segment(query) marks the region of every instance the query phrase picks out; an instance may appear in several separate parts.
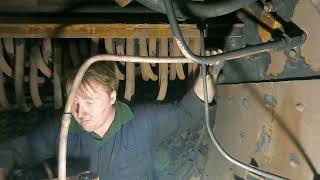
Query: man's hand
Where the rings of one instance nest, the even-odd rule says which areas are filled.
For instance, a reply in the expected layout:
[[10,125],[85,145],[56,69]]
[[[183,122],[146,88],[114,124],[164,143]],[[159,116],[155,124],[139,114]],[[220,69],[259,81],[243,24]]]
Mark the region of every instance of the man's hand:
[[[216,92],[215,91],[215,84],[217,81],[218,76],[220,72],[224,65],[224,64],[225,63],[220,61],[216,63],[209,66],[208,73],[207,77],[206,78],[207,83],[208,101],[210,103],[212,102]],[[200,99],[204,101],[203,82],[204,82],[202,78],[201,74],[199,74],[199,76],[196,81],[194,86],[194,90],[196,94]],[[211,55],[214,55],[222,53],[221,49],[216,51],[211,51]]]
[[214,65],[210,65],[208,72],[212,77],[214,82],[217,82],[217,79],[220,72],[224,65],[224,62],[218,61],[220,62],[215,63]]
[[7,176],[8,172],[8,170],[1,168],[0,169],[0,180],[5,180]]
[[[206,76],[207,86],[208,97],[208,101],[210,104],[213,100],[215,93],[215,89],[213,79],[210,75],[208,75]],[[203,101],[204,101],[204,97],[203,84],[204,80],[199,76],[196,80],[195,84],[194,85],[194,91],[198,98],[199,98]]]

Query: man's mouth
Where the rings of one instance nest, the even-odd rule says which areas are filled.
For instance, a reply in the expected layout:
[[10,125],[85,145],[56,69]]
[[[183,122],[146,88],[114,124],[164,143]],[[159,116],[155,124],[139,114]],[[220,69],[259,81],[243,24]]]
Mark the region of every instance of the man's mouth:
[[80,123],[83,124],[87,124],[91,122],[91,120],[81,120]]

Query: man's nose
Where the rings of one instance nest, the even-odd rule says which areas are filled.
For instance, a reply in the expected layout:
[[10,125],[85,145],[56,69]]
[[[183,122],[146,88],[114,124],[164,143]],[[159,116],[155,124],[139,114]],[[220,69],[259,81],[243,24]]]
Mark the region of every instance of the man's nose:
[[77,103],[76,106],[76,112],[78,117],[80,118],[84,116],[85,116],[85,114],[84,107],[79,103]]

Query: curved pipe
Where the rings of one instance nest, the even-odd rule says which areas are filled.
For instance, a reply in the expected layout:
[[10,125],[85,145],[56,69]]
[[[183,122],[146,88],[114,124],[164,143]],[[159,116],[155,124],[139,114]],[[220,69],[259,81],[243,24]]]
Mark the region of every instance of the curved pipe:
[[185,57],[195,62],[202,64],[204,63],[209,64],[213,64],[219,61],[223,61],[230,60],[247,56],[260,53],[279,49],[280,48],[284,48],[286,45],[286,39],[282,39],[275,41],[257,45],[252,46],[239,49],[231,51],[217,55],[211,56],[198,56],[193,53],[187,46],[178,25],[174,11],[173,12],[172,0],[163,0],[164,2],[167,13],[168,19],[170,23],[173,32],[176,40],[181,51]]
[[80,68],[73,82],[71,89],[70,95],[69,95],[65,106],[64,113],[61,124],[60,133],[59,151],[58,164],[58,176],[59,180],[66,180],[66,166],[67,144],[67,140],[69,127],[70,123],[71,113],[71,105],[73,104],[75,95],[77,90],[86,71],[90,65],[98,61],[123,61],[128,62],[159,63],[191,63],[192,61],[185,58],[170,58],[148,57],[126,56],[106,55],[99,55],[92,57],[85,61]]
[[[216,82],[219,72],[222,67],[218,65],[224,61],[228,59],[224,59],[231,52],[220,55],[210,56],[206,59],[205,54],[204,32],[202,28],[200,30],[201,49],[200,54],[202,56],[197,56],[192,53],[188,48],[185,43],[182,35],[176,21],[172,6],[172,0],[163,0],[165,4],[169,21],[174,31],[175,37],[178,43],[180,49],[187,58],[197,62],[211,62],[215,63],[214,82]],[[217,139],[212,132],[210,125],[209,119],[208,100],[207,84],[206,77],[207,72],[206,71],[206,64],[202,63],[202,77],[204,81],[203,86],[205,105],[205,117],[207,129],[211,139],[214,144],[218,150],[222,155],[225,158],[235,165],[249,171],[265,177],[277,180],[285,180],[286,178],[276,175],[248,165],[237,160],[230,156],[223,148],[219,143]],[[254,48],[247,52],[254,54],[259,52],[260,48]],[[239,54],[239,56],[246,55],[248,54]],[[244,51],[249,48],[243,48]],[[282,42],[280,45],[285,42],[280,41],[278,42]],[[260,46],[255,46],[258,47]],[[238,51],[240,50],[235,50]]]
[[[205,105],[205,120],[207,129],[210,137],[213,143],[218,150],[222,155],[222,156],[235,165],[249,171],[264,177],[276,180],[286,180],[286,178],[262,170],[252,166],[250,166],[234,158],[227,153],[220,144],[219,142],[213,133],[211,129],[209,118],[209,110],[208,99],[207,84],[206,77],[207,73],[205,64],[202,64],[202,69],[201,73],[203,81],[203,86]],[[219,64],[220,65],[214,66],[213,83],[217,82],[217,78],[221,69],[222,69],[223,65]],[[205,57],[205,52],[204,33],[202,29],[200,30],[201,46],[201,55]],[[220,62],[218,63],[222,63],[224,62]]]

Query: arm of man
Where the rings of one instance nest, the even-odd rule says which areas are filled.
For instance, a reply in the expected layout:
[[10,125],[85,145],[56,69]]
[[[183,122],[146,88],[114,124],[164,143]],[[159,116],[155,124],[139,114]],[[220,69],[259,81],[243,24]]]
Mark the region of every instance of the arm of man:
[[0,168],[0,180],[5,180],[7,176],[8,170],[3,168]]
[[[151,144],[154,146],[158,144],[171,135],[178,132],[182,129],[192,128],[196,128],[206,121],[204,121],[204,105],[203,84],[203,80],[199,77],[195,82],[193,89],[186,94],[178,103],[173,104],[173,103],[157,105],[153,104],[148,104],[135,109],[135,118],[145,124],[143,127],[144,131],[148,131],[151,135],[149,139]],[[210,104],[213,100],[214,96],[214,85],[210,76],[208,76],[206,80],[207,80],[208,99]]]
[[3,176],[15,166],[22,167],[30,166],[38,164],[47,158],[54,157],[56,149],[56,142],[58,134],[58,123],[50,123],[43,127],[39,128],[31,133],[27,135],[19,137],[15,139],[10,140],[4,143],[0,144],[0,168],[2,168],[0,172],[0,177]]

